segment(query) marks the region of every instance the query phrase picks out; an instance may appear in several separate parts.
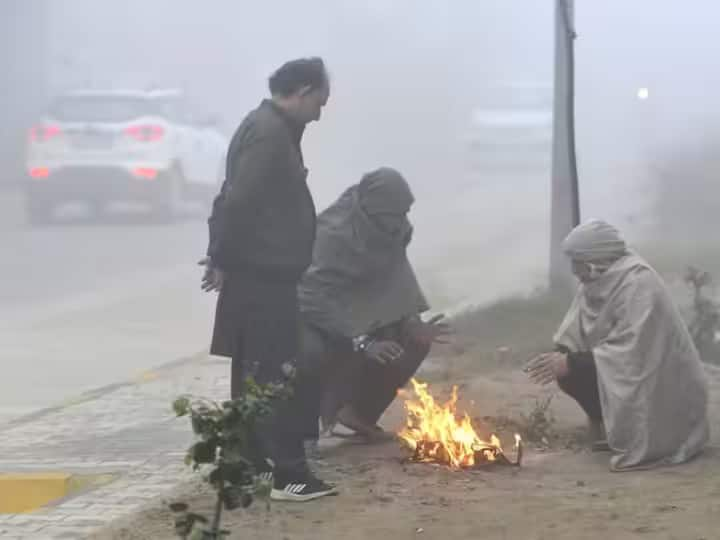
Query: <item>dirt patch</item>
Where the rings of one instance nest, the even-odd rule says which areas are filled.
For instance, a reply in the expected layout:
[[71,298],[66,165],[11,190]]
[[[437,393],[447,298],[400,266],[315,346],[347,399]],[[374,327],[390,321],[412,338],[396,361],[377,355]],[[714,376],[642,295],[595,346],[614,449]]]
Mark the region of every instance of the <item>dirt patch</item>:
[[[240,510],[227,514],[225,525],[234,532],[231,538],[282,540],[358,540],[370,538],[461,540],[479,538],[490,540],[572,540],[608,538],[615,540],[643,539],[709,540],[718,538],[720,527],[720,453],[713,448],[691,464],[648,472],[609,473],[607,454],[590,454],[578,440],[584,420],[575,403],[560,394],[551,403],[553,439],[546,444],[527,445],[523,468],[499,468],[477,471],[451,471],[443,467],[403,463],[404,452],[394,443],[377,446],[343,445],[330,450],[316,467],[320,476],[339,485],[340,496],[305,504],[274,503],[268,511],[263,503],[257,503],[247,512]],[[508,433],[522,425],[522,418],[548,393],[530,385],[518,369],[470,370],[460,386],[461,404],[472,416],[486,420],[488,430],[507,421],[504,431]],[[95,536],[95,540],[173,539],[171,515],[163,501]],[[210,512],[213,495],[198,482],[180,488],[173,500],[184,499],[195,510]],[[720,416],[717,400],[720,378],[714,371],[710,376],[713,397],[711,407],[714,424]],[[384,420],[387,427],[398,427],[403,413],[397,402]],[[434,387],[438,393],[449,391],[450,383],[438,381]]]

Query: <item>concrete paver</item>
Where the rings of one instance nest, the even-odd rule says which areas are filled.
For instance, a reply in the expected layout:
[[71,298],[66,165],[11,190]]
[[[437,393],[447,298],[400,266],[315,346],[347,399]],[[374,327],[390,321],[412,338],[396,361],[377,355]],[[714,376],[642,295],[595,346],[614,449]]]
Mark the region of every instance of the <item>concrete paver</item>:
[[192,443],[193,437],[187,418],[175,418],[171,408],[172,401],[181,394],[188,394],[221,400],[229,395],[229,361],[200,356],[161,370],[153,377],[108,387],[105,392],[96,392],[84,398],[73,400],[73,404],[44,411],[16,421],[0,430],[0,472],[66,472],[82,474],[116,474],[115,480],[98,488],[66,499],[32,513],[0,516],[0,538],[19,538],[36,540],[69,538],[81,539],[118,518],[129,515],[150,501],[170,492],[177,484],[192,477],[193,473],[183,463],[186,448]]

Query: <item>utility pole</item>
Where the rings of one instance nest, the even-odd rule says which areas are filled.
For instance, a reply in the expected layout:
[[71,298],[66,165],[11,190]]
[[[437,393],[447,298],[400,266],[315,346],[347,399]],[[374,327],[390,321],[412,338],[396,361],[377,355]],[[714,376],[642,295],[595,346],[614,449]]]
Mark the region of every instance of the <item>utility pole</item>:
[[574,106],[574,41],[576,36],[574,28],[574,0],[555,0],[555,41],[553,135],[552,158],[550,267],[549,278],[550,292],[562,294],[569,291],[572,284],[569,263],[561,250],[561,243],[570,231],[579,224],[580,218],[578,178],[575,149]]

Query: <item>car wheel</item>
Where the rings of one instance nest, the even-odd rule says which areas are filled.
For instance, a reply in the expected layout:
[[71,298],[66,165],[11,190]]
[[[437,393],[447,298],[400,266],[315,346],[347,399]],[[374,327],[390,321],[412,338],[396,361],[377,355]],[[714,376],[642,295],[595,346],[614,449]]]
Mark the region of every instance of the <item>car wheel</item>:
[[224,183],[225,164],[223,163],[219,166],[215,183],[203,187],[198,198],[205,209],[211,211],[215,200],[221,191]]
[[161,222],[171,222],[178,218],[180,212],[184,182],[182,173],[178,168],[174,168],[161,178],[161,183],[157,201],[154,206],[153,211],[154,216]]
[[45,200],[33,198],[28,198],[26,201],[26,215],[28,223],[33,226],[40,226],[50,224],[54,216],[54,205],[50,202]]
[[105,203],[98,201],[92,201],[88,202],[88,206],[89,216],[91,220],[95,222],[99,222],[104,220],[106,216],[107,206]]

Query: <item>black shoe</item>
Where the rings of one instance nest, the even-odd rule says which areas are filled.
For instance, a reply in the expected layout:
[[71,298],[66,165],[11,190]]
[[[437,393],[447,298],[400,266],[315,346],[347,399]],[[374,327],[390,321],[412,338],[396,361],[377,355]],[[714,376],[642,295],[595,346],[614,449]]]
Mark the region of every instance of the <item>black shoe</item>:
[[305,473],[283,478],[275,477],[272,490],[270,496],[271,499],[277,501],[285,501],[306,502],[326,496],[338,495],[335,487],[316,478],[311,473]]

